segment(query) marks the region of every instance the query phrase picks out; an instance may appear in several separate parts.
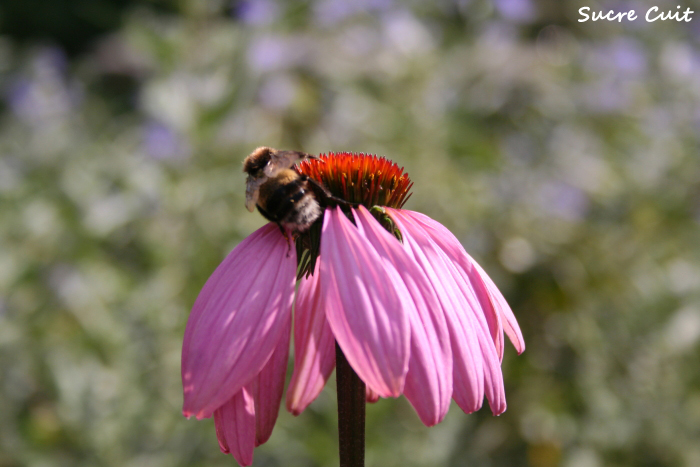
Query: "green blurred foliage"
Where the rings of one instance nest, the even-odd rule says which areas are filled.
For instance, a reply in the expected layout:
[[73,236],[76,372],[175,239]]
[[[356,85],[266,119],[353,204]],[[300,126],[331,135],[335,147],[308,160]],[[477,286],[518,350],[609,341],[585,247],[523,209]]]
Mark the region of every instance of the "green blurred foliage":
[[[442,424],[426,429],[405,400],[384,400],[368,407],[368,466],[700,466],[700,165],[698,159],[700,120],[700,17],[689,23],[577,23],[579,1],[479,0],[399,3],[388,0],[295,2],[182,0],[178,2],[113,2],[120,13],[100,24],[99,1],[81,17],[97,29],[69,21],[73,10],[63,10],[70,34],[41,29],[44,10],[7,16],[11,3],[4,6],[0,46],[0,466],[168,466],[235,465],[235,461],[218,450],[212,422],[182,419],[179,365],[181,340],[188,312],[201,286],[225,254],[264,220],[244,210],[241,159],[258,145],[322,152],[353,151],[385,155],[406,167],[416,184],[407,208],[425,212],[450,228],[498,283],[518,316],[528,347],[521,357],[508,347],[503,363],[509,410],[495,419],[486,408],[467,416],[454,406]],[[332,381],[316,402],[296,419],[283,410],[270,442],[256,450],[255,466],[337,466],[335,398]],[[640,12],[652,2],[630,2]]]

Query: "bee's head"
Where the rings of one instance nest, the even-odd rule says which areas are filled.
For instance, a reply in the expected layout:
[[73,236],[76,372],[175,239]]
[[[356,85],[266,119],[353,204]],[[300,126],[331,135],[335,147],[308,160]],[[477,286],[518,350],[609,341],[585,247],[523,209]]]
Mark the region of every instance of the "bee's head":
[[243,172],[247,173],[249,177],[254,179],[260,177],[264,174],[264,170],[271,160],[272,156],[272,149],[268,147],[259,147],[254,151],[244,160],[243,167]]

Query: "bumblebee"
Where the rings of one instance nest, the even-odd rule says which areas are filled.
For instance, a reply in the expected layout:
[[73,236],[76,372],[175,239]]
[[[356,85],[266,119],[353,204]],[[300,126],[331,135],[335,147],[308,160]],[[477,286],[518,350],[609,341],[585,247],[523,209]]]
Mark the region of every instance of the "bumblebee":
[[319,200],[326,197],[328,193],[322,185],[304,175],[298,173],[292,169],[295,163],[306,158],[316,158],[304,152],[278,150],[267,147],[259,147],[244,159],[243,170],[247,175],[246,190],[246,208],[252,212],[256,208],[267,219],[277,224],[285,235],[287,230],[294,232],[305,232],[322,215],[322,209]]

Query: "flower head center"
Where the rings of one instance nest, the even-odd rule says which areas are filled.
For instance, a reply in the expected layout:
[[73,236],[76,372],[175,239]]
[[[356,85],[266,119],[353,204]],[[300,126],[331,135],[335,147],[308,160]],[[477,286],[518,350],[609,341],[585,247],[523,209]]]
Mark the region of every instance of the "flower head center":
[[383,157],[361,153],[343,153],[321,154],[317,159],[306,159],[295,167],[298,172],[319,182],[328,189],[333,196],[353,204],[361,204],[370,209],[376,206],[385,206],[400,209],[410,196],[410,190],[412,183],[408,175],[395,163]]

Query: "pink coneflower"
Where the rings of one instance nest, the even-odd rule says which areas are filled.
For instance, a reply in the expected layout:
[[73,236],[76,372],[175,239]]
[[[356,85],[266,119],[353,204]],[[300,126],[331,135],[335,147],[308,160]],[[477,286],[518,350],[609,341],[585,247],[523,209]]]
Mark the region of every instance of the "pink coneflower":
[[323,215],[307,232],[294,234],[296,248],[291,248],[277,226],[271,222],[250,235],[233,250],[210,277],[197,298],[186,327],[182,356],[185,416],[214,417],[221,451],[232,454],[241,465],[251,465],[254,447],[267,441],[275,424],[284,388],[294,305],[294,370],[286,397],[286,408],[297,416],[319,395],[336,364],[336,347],[366,386],[366,400],[405,395],[424,424],[431,427],[444,419],[452,398],[467,414],[480,408],[485,396],[495,416],[507,408],[501,369],[505,331],[519,353],[526,348],[515,316],[493,282],[445,227],[421,213],[401,209],[412,185],[408,176],[394,163],[375,156],[345,153],[324,155],[301,163],[294,169],[324,185],[333,196],[349,202],[346,206],[326,207]]

